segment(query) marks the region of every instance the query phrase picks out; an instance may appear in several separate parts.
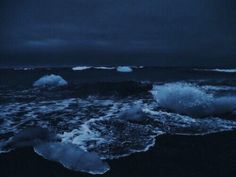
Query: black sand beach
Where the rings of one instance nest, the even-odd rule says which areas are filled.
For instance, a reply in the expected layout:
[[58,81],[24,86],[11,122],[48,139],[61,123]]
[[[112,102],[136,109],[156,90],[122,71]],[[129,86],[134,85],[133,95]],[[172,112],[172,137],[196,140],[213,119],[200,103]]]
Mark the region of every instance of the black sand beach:
[[[202,136],[163,135],[158,137],[155,147],[153,147],[147,152],[139,153],[123,158],[109,162],[111,170],[104,175],[101,176],[106,177],[236,177],[236,131],[232,132],[225,132]],[[61,166],[60,164],[46,160],[34,153],[32,149],[28,148],[21,149],[5,154],[0,154],[0,165],[1,177],[71,177],[94,176],[78,172],[73,172]]]

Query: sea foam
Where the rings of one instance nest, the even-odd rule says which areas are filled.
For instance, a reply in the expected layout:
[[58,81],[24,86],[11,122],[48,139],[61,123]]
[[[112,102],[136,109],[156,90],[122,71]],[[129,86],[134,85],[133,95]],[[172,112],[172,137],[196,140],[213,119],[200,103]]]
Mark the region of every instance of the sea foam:
[[105,70],[111,70],[115,69],[115,67],[111,67],[101,66],[75,66],[77,67],[73,67],[72,70],[77,71],[81,71],[90,69]]
[[212,71],[221,72],[232,73],[236,73],[236,69],[212,69]]
[[112,70],[116,68],[114,67],[109,67],[101,66],[97,66],[99,67],[94,67],[95,69],[106,70]]
[[93,68],[90,66],[75,66],[77,67],[73,67],[72,70],[76,71],[80,71],[89,69]]
[[206,71],[217,72],[230,73],[236,73],[236,69],[221,69],[215,68],[217,69],[195,69],[193,70],[202,71]]

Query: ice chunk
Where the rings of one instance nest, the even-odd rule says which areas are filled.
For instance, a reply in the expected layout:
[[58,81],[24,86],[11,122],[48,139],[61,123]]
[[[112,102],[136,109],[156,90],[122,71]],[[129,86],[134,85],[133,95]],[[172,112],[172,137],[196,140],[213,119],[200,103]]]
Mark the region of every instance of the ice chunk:
[[38,145],[34,147],[35,152],[40,155],[49,160],[56,161],[60,163],[67,168],[72,170],[90,173],[91,174],[103,174],[109,170],[110,169],[108,164],[107,163],[102,161],[96,153],[92,152],[88,152],[84,151],[74,144],[68,144],[56,142],[54,143],[47,143]]
[[36,81],[34,82],[33,86],[36,87],[55,87],[64,86],[68,84],[68,82],[61,77],[62,76],[52,74],[50,75],[46,75],[42,77]]
[[167,84],[161,85],[153,87],[152,93],[154,97],[157,101],[160,107],[162,107],[181,114],[185,114],[193,116],[198,116],[202,117],[207,116],[214,116],[219,114],[232,113],[236,108],[236,97],[234,96],[228,97],[230,96],[225,96],[217,97],[212,94],[207,93],[206,91],[195,85],[190,84],[186,83],[171,83]]
[[117,69],[118,72],[132,72],[133,70],[131,67],[127,66],[118,66]]

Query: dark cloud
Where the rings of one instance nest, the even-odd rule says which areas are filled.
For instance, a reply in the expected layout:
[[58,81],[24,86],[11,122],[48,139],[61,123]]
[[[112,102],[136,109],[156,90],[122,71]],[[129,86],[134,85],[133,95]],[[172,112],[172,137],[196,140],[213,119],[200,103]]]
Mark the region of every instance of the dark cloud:
[[221,65],[225,61],[224,65],[236,65],[235,56],[236,58],[236,2],[233,0],[199,0],[195,1],[183,0],[112,0],[101,0],[97,1],[91,0],[23,0],[19,1],[15,0],[2,0],[0,10],[0,35],[1,39],[0,48],[1,66],[14,64],[29,65],[50,64],[54,65],[87,63],[96,64],[140,63],[148,65],[193,65],[197,66],[210,65]]

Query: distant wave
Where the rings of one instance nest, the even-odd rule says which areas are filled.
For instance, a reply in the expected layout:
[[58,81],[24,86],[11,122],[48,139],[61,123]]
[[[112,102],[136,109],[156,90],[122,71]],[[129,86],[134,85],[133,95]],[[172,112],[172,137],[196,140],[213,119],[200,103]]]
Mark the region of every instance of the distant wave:
[[210,72],[214,71],[212,72],[218,72],[231,73],[236,73],[236,69],[195,69],[193,70],[204,71],[212,71]]
[[112,70],[116,69],[116,67],[112,67],[100,66],[75,66],[77,67],[73,67],[72,70],[77,71],[81,71],[90,69],[105,70]]
[[98,69],[111,70],[115,69],[115,67],[107,67],[102,66],[98,67],[94,67],[92,68]]
[[25,71],[30,70],[34,70],[36,68],[31,68],[25,67],[23,68],[14,68],[14,70],[24,70]]
[[204,90],[197,86],[191,84],[185,83],[171,83],[167,84],[154,86],[152,93],[154,97],[157,101],[160,107],[162,107],[178,113],[193,116],[202,117],[211,116],[228,113],[232,113],[236,108],[236,97],[232,96],[227,96],[217,97],[204,91]]
[[141,69],[145,67],[143,66],[120,66],[116,67],[112,66],[111,67],[105,66],[75,66],[77,67],[73,67],[72,70],[76,71],[80,71],[92,69],[103,70],[115,70],[115,69],[119,72],[132,72],[134,68],[135,69]]
[[145,67],[143,66],[132,66],[132,68],[137,69],[143,69]]
[[212,71],[221,72],[232,73],[236,73],[236,69],[212,69]]
[[236,87],[232,86],[223,86],[225,85],[219,86],[205,85],[206,86],[201,86],[203,89],[213,91],[236,91]]
[[73,67],[72,70],[77,71],[85,70],[93,68],[90,66],[75,66],[77,67]]

